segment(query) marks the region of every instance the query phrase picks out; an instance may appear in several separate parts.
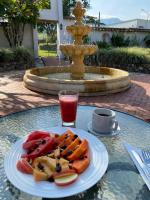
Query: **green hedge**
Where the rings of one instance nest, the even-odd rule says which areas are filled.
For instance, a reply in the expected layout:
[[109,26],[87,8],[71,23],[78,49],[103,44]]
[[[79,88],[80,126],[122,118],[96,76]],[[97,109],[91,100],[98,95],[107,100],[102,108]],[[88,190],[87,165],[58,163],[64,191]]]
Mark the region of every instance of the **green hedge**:
[[107,49],[111,47],[111,44],[108,43],[103,41],[97,41],[96,44],[98,48],[99,49],[103,48]]
[[104,66],[109,67],[122,69],[128,71],[134,72],[149,73],[150,75],[150,48],[130,47],[120,47],[115,48],[107,48],[109,49],[103,48],[99,49],[96,54],[86,57],[85,62],[87,65]]
[[27,49],[23,47],[19,47],[15,49],[0,49],[0,63],[9,63],[13,62],[17,63],[21,63],[23,64],[32,66],[34,62],[34,58],[31,52]]
[[142,64],[150,64],[150,48],[145,48],[133,47],[130,47],[126,48],[116,48],[104,49],[100,49],[97,54],[98,63],[104,65],[102,64],[110,66],[113,64],[111,63],[118,65],[126,65],[133,64],[137,66],[141,65]]

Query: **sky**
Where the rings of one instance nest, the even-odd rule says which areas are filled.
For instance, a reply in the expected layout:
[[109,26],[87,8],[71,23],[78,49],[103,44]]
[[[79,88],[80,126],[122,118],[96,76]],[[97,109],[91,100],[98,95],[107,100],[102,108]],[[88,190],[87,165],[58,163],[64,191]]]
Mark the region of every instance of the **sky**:
[[101,18],[107,18],[116,17],[122,20],[127,20],[131,19],[140,18],[147,19],[148,15],[150,20],[150,0],[90,0],[91,7],[93,7],[86,13],[89,15],[95,16],[98,17],[100,10],[101,16]]

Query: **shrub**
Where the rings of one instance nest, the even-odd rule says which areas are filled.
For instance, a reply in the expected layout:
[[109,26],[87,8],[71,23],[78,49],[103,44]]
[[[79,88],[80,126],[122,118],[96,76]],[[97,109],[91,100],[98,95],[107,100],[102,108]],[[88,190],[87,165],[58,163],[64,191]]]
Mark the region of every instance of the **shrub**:
[[17,69],[24,69],[32,67],[34,63],[34,58],[31,52],[27,49],[22,47],[19,47],[15,49],[0,49],[0,71],[10,70]]
[[0,49],[0,61],[3,62],[10,62],[14,60],[14,55],[12,50],[10,49]]
[[149,64],[150,62],[150,49],[141,48],[135,47],[130,47],[128,48],[113,48],[105,50],[106,49],[101,50],[99,53],[99,59],[100,63],[104,63],[104,64],[108,63],[108,65],[112,63],[115,64],[121,65],[132,64],[138,65],[143,64]]
[[55,44],[43,44],[39,45],[40,50],[51,51],[56,51],[57,49],[57,45]]
[[46,43],[46,39],[38,39],[38,42],[39,44]]
[[34,60],[33,56],[29,50],[23,47],[19,47],[15,49],[14,50],[14,61],[26,64],[32,65],[34,61]]
[[145,35],[144,42],[146,46],[146,47],[150,47],[150,34],[146,36]]
[[106,42],[102,41],[97,41],[96,43],[99,49],[104,48],[110,48],[111,45]]
[[119,33],[113,33],[112,38],[111,36],[111,40],[112,46],[117,47],[129,46],[130,41],[129,37],[125,39],[124,35]]
[[[148,72],[150,72],[150,49],[146,48],[132,47],[125,48],[121,48],[117,47],[119,48],[101,49],[101,50],[97,52],[97,64],[101,66],[105,66],[118,68],[131,71],[139,71],[140,73],[140,70],[147,73]],[[139,69],[143,66],[145,66],[145,64],[148,68],[147,69],[143,67],[143,69]]]

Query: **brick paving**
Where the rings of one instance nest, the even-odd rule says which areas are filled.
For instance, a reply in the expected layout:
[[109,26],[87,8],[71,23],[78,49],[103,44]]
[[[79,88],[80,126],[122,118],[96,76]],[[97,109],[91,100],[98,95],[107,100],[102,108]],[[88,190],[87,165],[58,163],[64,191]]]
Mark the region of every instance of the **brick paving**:
[[[131,74],[132,84],[131,88],[124,92],[109,95],[105,96],[93,97],[80,97],[80,102],[79,100],[80,105],[95,105],[95,106],[111,108],[127,112],[134,115],[139,117],[145,119],[145,120],[150,119],[150,75],[146,74]],[[58,104],[58,100],[57,96],[41,94],[29,90],[24,87],[22,79],[23,77],[24,71],[13,71],[11,72],[0,73],[0,116],[2,116],[18,111],[41,106],[45,106],[54,104]]]

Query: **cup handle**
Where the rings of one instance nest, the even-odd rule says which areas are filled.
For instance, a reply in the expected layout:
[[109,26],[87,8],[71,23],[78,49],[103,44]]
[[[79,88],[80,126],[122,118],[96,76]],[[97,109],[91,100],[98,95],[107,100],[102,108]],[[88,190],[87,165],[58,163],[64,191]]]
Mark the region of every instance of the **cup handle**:
[[114,123],[115,126],[113,127],[113,131],[116,131],[118,127],[119,123],[118,125],[118,121],[115,120]]

